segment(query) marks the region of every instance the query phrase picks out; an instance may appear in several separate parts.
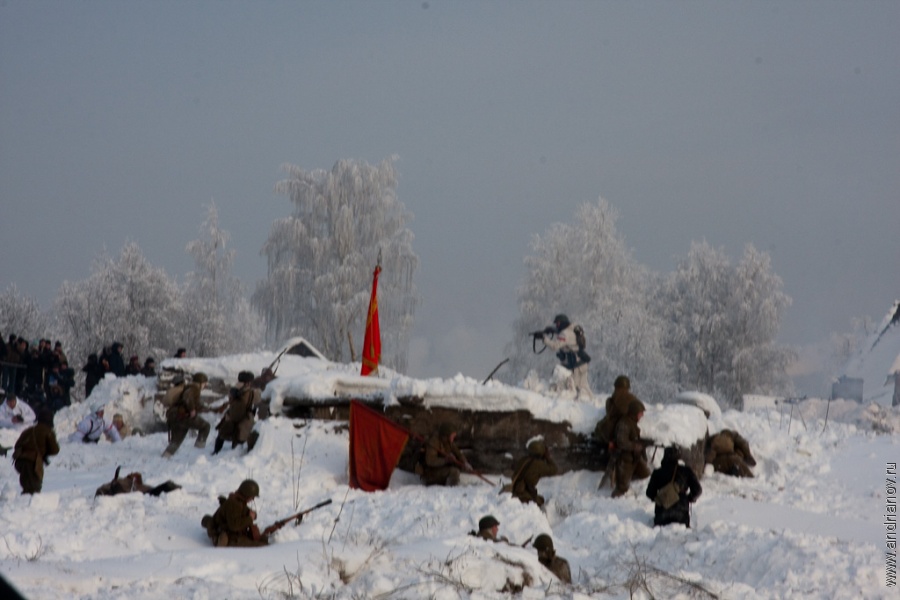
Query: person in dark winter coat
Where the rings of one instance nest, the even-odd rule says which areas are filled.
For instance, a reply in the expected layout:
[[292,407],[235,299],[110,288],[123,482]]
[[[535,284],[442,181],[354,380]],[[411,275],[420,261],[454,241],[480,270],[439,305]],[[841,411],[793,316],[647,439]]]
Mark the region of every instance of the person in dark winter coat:
[[527,446],[528,454],[517,463],[511,485],[511,494],[524,503],[533,502],[540,507],[544,506],[545,498],[538,493],[536,486],[541,478],[547,476],[555,476],[558,472],[558,468],[549,453],[545,443],[540,440],[534,440]]
[[45,464],[49,464],[49,457],[58,454],[60,449],[53,428],[53,414],[48,408],[39,412],[37,423],[23,431],[16,442],[13,455],[14,466],[19,475],[20,483],[25,494],[34,494],[41,492]]
[[97,354],[92,353],[88,357],[86,364],[82,367],[81,371],[85,373],[85,398],[89,397],[93,389],[103,377],[104,371],[99,361]]
[[16,384],[16,375],[20,361],[19,348],[16,334],[11,334],[5,347],[5,354],[3,361],[2,370],[0,370],[0,387],[8,392],[16,393],[19,391]]
[[116,377],[124,377],[126,374],[126,370],[122,351],[124,347],[120,342],[114,342],[111,349],[108,359],[110,371],[116,375]]
[[125,368],[125,375],[141,375],[141,367],[138,355],[132,355],[130,358],[128,363]]
[[650,475],[650,470],[646,462],[645,449],[638,424],[644,413],[645,408],[641,400],[635,399],[629,405],[627,414],[619,420],[616,429],[614,457],[615,465],[615,488],[612,493],[613,498],[624,495],[629,489],[632,479],[644,479]]
[[154,357],[148,357],[145,361],[144,365],[140,372],[140,374],[146,377],[157,377],[156,367],[156,363]]
[[696,502],[702,492],[702,488],[695,474],[689,467],[679,464],[679,451],[673,447],[667,447],[664,452],[661,466],[651,474],[646,491],[647,498],[655,502],[654,526],[662,526],[674,523],[681,523],[690,528],[690,504]]

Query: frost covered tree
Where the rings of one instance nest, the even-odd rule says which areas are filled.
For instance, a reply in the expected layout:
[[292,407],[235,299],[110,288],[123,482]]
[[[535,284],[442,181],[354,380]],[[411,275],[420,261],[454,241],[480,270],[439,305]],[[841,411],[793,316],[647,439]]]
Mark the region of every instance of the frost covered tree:
[[695,389],[709,393],[736,407],[744,393],[773,393],[784,390],[788,383],[786,368],[794,358],[793,351],[774,343],[784,310],[790,305],[791,299],[782,292],[782,281],[772,270],[769,256],[756,250],[752,245],[747,247],[739,265],[733,266],[722,250],[714,249],[706,243],[695,243],[667,281],[662,304],[668,326],[666,347],[673,359],[676,382],[681,389]]
[[131,242],[123,248],[117,261],[103,254],[94,261],[90,275],[87,279],[75,282],[64,281],[59,289],[55,303],[55,311],[62,337],[69,340],[69,358],[75,368],[91,353],[98,352],[115,341],[121,341],[127,354],[165,356],[178,344],[176,323],[181,321],[180,292],[176,283],[162,269],[154,267],[148,262],[137,245]]
[[220,228],[217,208],[213,202],[207,209],[207,217],[200,227],[201,237],[188,243],[186,249],[195,261],[195,270],[187,275],[187,284],[184,294],[184,319],[180,331],[182,338],[180,346],[191,349],[191,353],[201,356],[218,356],[224,354],[250,351],[258,347],[262,338],[262,321],[251,309],[242,284],[232,273],[235,252],[226,247],[231,235]]
[[15,284],[9,284],[0,296],[0,333],[2,333],[4,343],[10,334],[15,334],[26,339],[30,339],[47,336],[49,319],[47,314],[42,311],[36,299],[23,295]]
[[519,315],[514,323],[514,339],[507,347],[511,365],[504,378],[520,381],[531,368],[546,377],[558,362],[553,356],[534,354],[529,332],[541,329],[552,321],[555,314],[564,313],[585,329],[588,342],[586,350],[592,357],[589,374],[595,394],[604,394],[618,374],[628,374],[642,398],[661,401],[672,388],[666,358],[662,351],[663,325],[653,309],[654,278],[634,260],[622,237],[616,229],[617,212],[601,197],[596,204],[583,204],[577,211],[574,224],[554,224],[544,234],[534,236],[531,245],[531,254],[525,258],[526,272],[525,281],[519,290]]
[[400,372],[406,369],[408,340],[418,298],[413,279],[419,261],[412,249],[413,234],[406,225],[412,217],[396,196],[397,176],[391,159],[374,166],[361,161],[339,160],[330,171],[320,170],[307,171],[294,166],[285,166],[288,177],[276,184],[276,191],[288,196],[294,208],[292,214],[275,222],[262,251],[267,258],[268,268],[267,278],[258,284],[252,300],[265,318],[267,340],[279,342],[296,335],[304,335],[331,360],[345,362],[358,360],[365,326],[373,270],[380,251],[383,269],[379,281],[378,300],[382,339],[382,363]]

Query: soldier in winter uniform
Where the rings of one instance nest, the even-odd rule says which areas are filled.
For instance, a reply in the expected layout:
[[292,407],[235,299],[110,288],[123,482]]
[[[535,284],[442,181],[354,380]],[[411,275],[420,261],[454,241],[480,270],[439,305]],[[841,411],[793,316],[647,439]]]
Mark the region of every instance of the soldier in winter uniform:
[[23,431],[15,444],[13,456],[14,466],[20,477],[20,483],[25,494],[35,494],[41,491],[45,464],[49,464],[49,457],[59,453],[59,446],[53,428],[53,413],[48,409],[44,409],[39,412],[36,424]]
[[515,472],[511,486],[511,494],[524,503],[533,502],[541,508],[546,500],[538,493],[536,486],[541,478],[547,476],[555,476],[558,472],[558,468],[549,453],[545,443],[540,440],[533,440],[527,447],[528,455],[519,460],[516,466]]
[[92,408],[92,412],[81,420],[77,426],[75,431],[69,436],[69,441],[75,442],[92,443],[98,443],[101,436],[105,436],[112,443],[120,442],[122,438],[119,431],[112,422],[107,423],[104,418],[105,408],[104,404],[98,403]]
[[210,424],[198,414],[204,409],[200,396],[202,390],[209,380],[205,373],[199,372],[193,375],[191,384],[186,385],[181,394],[168,409],[166,415],[170,442],[162,456],[167,458],[173,456],[183,442],[189,430],[194,429],[199,433],[194,447],[204,448],[210,429]]
[[460,469],[472,470],[473,469],[455,443],[457,432],[456,427],[446,422],[440,425],[437,435],[431,437],[425,444],[424,455],[416,470],[424,484],[428,486],[434,485],[453,486],[459,485],[460,475]]
[[702,493],[702,488],[695,474],[689,467],[679,464],[679,451],[674,447],[667,447],[664,452],[661,466],[651,474],[646,493],[647,497],[655,502],[655,510],[654,525],[662,526],[674,523],[681,523],[690,528],[690,504],[695,502]]
[[571,585],[571,573],[568,561],[556,555],[552,540],[548,534],[542,534],[537,536],[532,546],[537,550],[539,562],[554,574],[561,581]]
[[735,431],[726,429],[708,439],[706,447],[705,462],[713,465],[715,471],[728,475],[739,477],[754,477],[749,466],[755,466],[756,462],[750,451],[748,441]]
[[509,543],[509,540],[504,536],[497,538],[500,522],[491,515],[487,515],[478,521],[478,532],[473,531],[469,534],[487,541]]
[[252,450],[258,437],[258,433],[252,430],[255,421],[254,417],[256,408],[260,401],[261,392],[251,386],[254,376],[250,371],[241,371],[238,376],[238,381],[242,387],[231,389],[228,403],[225,409],[225,414],[216,428],[218,432],[214,448],[213,454],[220,452],[226,441],[230,441],[233,449],[242,443],[247,442],[248,451]]
[[641,439],[640,429],[638,423],[644,414],[645,408],[641,400],[635,399],[630,402],[626,415],[620,419],[616,427],[613,457],[615,464],[615,488],[612,493],[612,497],[615,498],[623,495],[629,490],[632,479],[644,479],[650,475],[650,470],[647,464],[645,454],[645,446]]
[[593,437],[602,448],[607,448],[608,444],[614,440],[616,425],[621,418],[626,415],[629,404],[637,398],[630,392],[630,379],[624,375],[619,375],[614,382],[614,393],[605,401],[606,414],[596,425]]
[[[19,400],[14,392],[10,391],[0,403],[0,428],[18,429],[22,430],[34,424],[36,419],[36,416],[32,408],[25,402]],[[0,398],[2,398],[2,390],[0,390]]]
[[220,506],[212,516],[206,515],[202,518],[201,523],[206,529],[210,539],[216,547],[254,547],[267,545],[270,537],[266,534],[261,534],[255,522],[256,512],[249,508],[248,504],[259,496],[259,486],[255,481],[249,479],[242,482],[236,491],[229,495],[227,499],[219,497]]
[[554,325],[545,329],[543,333],[543,343],[548,347],[556,351],[556,355],[562,365],[572,372],[571,380],[576,392],[576,398],[592,399],[593,395],[589,384],[587,371],[590,359],[579,340],[578,331],[582,331],[581,336],[583,340],[583,332],[580,327],[572,324],[566,314],[558,314],[554,319]]

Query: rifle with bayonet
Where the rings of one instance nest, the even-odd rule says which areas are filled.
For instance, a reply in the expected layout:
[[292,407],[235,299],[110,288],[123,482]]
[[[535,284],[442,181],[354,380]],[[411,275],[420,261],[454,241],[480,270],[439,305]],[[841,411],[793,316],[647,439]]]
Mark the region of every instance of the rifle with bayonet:
[[312,507],[299,512],[277,521],[265,528],[262,535],[269,535],[280,529],[292,521],[295,521],[295,525],[299,525],[304,515],[308,513],[332,503],[332,499],[328,499]]

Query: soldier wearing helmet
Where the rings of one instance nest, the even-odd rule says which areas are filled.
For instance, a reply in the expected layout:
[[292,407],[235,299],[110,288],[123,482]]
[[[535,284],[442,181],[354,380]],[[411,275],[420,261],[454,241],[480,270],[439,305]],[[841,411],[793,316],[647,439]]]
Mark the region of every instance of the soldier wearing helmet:
[[629,403],[626,415],[620,419],[616,427],[615,442],[615,488],[612,493],[613,498],[623,495],[630,489],[631,479],[644,479],[650,476],[650,470],[646,460],[645,447],[638,424],[644,413],[645,407],[641,401],[636,398]]
[[552,540],[548,534],[539,534],[533,543],[533,546],[537,551],[539,562],[552,572],[563,582],[569,584],[571,583],[571,574],[568,561],[560,557],[556,556]]
[[193,375],[191,383],[185,386],[181,394],[172,404],[167,411],[166,418],[169,431],[169,443],[162,456],[168,458],[175,454],[186,437],[189,430],[197,430],[196,448],[204,448],[210,429],[210,424],[198,414],[205,408],[201,400],[201,393],[208,381],[206,373],[198,372]]
[[252,430],[255,420],[256,409],[261,399],[261,391],[251,386],[254,376],[250,371],[241,371],[238,376],[239,387],[230,389],[228,404],[221,409],[226,412],[216,428],[218,432],[215,442],[213,454],[220,452],[226,441],[230,441],[232,449],[243,443],[247,443],[248,452],[252,450],[258,437],[258,433]]
[[461,469],[469,471],[473,469],[455,443],[457,428],[449,422],[443,422],[439,427],[437,434],[432,436],[426,443],[421,459],[415,470],[427,487],[433,485],[454,486],[459,484]]
[[253,479],[247,479],[240,484],[237,490],[229,495],[227,499],[219,497],[220,506],[212,516],[208,515],[204,516],[200,523],[206,528],[209,538],[216,547],[253,547],[264,546],[269,543],[269,535],[261,534],[255,522],[256,512],[249,508],[248,504],[259,496],[259,485]]
[[542,339],[543,343],[554,351],[562,366],[569,370],[571,374],[568,379],[568,384],[576,390],[576,398],[587,399],[592,399],[593,395],[589,383],[587,370],[590,357],[585,350],[586,343],[583,330],[580,325],[572,324],[566,314],[559,314],[554,317],[553,325],[544,329]]
[[605,406],[606,414],[596,425],[593,437],[601,447],[601,451],[605,450],[614,437],[616,425],[621,418],[627,414],[628,407],[632,400],[638,399],[631,393],[630,380],[626,375],[619,375],[614,382],[614,390],[611,396],[607,398]]
[[505,536],[497,537],[500,523],[493,515],[486,515],[479,520],[478,525],[478,532],[473,531],[469,534],[487,541],[509,543],[509,540]]
[[530,442],[527,446],[527,455],[519,460],[515,467],[511,488],[512,495],[524,503],[533,502],[540,507],[544,506],[545,498],[538,493],[536,486],[541,478],[547,476],[555,476],[558,472],[558,468],[549,453],[544,441],[537,439]]

